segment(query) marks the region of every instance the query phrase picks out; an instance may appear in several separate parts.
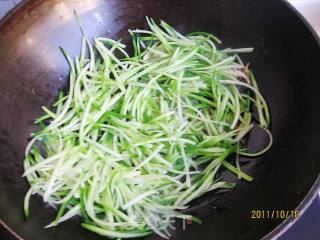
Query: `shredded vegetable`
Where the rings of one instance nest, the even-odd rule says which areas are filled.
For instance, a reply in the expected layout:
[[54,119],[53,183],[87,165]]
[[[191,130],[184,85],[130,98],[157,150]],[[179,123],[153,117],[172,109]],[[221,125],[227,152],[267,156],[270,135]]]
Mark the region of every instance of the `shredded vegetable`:
[[[236,183],[228,182],[220,176],[221,171],[227,170],[247,181],[254,179],[240,169],[239,156],[257,156],[267,151],[272,145],[272,136],[269,130],[270,116],[267,104],[259,90],[253,74],[241,60],[238,53],[252,52],[251,48],[219,50],[220,40],[211,34],[203,32],[195,32],[184,36],[162,20],[158,26],[152,19],[147,18],[150,30],[129,30],[133,41],[133,56],[126,52],[126,45],[118,41],[102,37],[94,38],[93,43],[84,35],[82,41],[81,55],[72,59],[65,50],[61,49],[70,66],[69,90],[66,94],[61,92],[57,101],[50,109],[43,106],[45,114],[35,121],[42,128],[33,137],[26,149],[24,164],[24,175],[31,186],[25,198],[24,214],[29,217],[29,201],[32,194],[40,194],[44,201],[59,209],[56,218],[46,227],[52,227],[75,216],[82,216],[82,227],[101,235],[113,238],[126,238],[146,236],[154,232],[165,238],[171,237],[167,229],[172,218],[189,219],[198,219],[182,212],[192,200],[212,190],[224,188],[233,188]],[[246,142],[246,137],[256,125],[264,130],[270,138],[270,143],[258,153],[249,152]],[[253,109],[257,112],[256,124],[253,120]]]

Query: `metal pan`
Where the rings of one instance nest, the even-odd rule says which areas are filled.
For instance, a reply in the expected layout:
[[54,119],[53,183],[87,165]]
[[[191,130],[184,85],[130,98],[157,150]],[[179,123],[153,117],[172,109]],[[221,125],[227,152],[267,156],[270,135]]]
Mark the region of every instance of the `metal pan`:
[[[245,60],[250,62],[263,93],[269,103],[272,114],[272,132],[275,140],[272,148],[263,158],[251,160],[244,169],[256,179],[251,183],[240,181],[234,190],[223,193],[211,193],[194,202],[189,211],[203,219],[203,224],[190,224],[183,230],[181,226],[174,232],[173,239],[258,239],[264,237],[268,239],[281,235],[294,220],[278,218],[266,219],[251,219],[252,210],[294,210],[301,203],[299,210],[303,211],[313,199],[320,184],[317,178],[320,171],[319,123],[320,115],[319,79],[320,53],[319,41],[306,24],[285,2],[278,0],[157,0],[153,1],[141,0],[73,0],[29,0],[22,5],[0,23],[0,107],[0,217],[3,225],[11,228],[14,233],[27,240],[76,239],[104,239],[79,228],[79,219],[74,219],[55,228],[47,229],[42,228],[53,218],[55,211],[44,205],[39,197],[35,197],[31,204],[31,218],[25,222],[22,212],[23,198],[28,188],[26,181],[21,176],[23,172],[22,161],[25,147],[30,133],[37,129],[32,123],[34,119],[41,115],[41,105],[51,105],[59,91],[65,89],[67,84],[68,68],[65,60],[58,50],[58,46],[62,46],[72,54],[79,53],[81,33],[73,15],[73,9],[77,10],[88,36],[105,36],[128,41],[129,35],[127,29],[146,27],[145,16],[165,20],[184,33],[195,31],[205,31],[213,33],[223,40],[225,46],[239,47],[252,46],[256,49],[253,54],[247,55]],[[263,142],[263,138],[252,136],[249,140],[254,148]],[[146,239],[160,239],[156,235]]]

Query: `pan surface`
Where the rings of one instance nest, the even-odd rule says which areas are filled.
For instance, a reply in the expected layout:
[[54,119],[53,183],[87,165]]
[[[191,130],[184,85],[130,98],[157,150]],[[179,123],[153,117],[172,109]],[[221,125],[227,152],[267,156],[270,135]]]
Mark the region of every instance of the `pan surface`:
[[[195,31],[206,31],[217,35],[223,42],[225,47],[255,47],[254,53],[244,56],[245,60],[250,62],[262,92],[269,103],[272,114],[272,131],[274,138],[274,144],[271,150],[261,158],[251,160],[243,169],[256,179],[251,183],[240,181],[235,189],[226,193],[211,193],[194,202],[189,211],[204,220],[201,225],[195,223],[187,225],[184,231],[180,225],[173,233],[173,239],[259,239],[267,234],[284,220],[279,218],[267,219],[251,219],[252,210],[294,210],[299,204],[315,182],[320,171],[320,150],[318,138],[320,131],[320,105],[319,88],[320,46],[312,33],[295,12],[281,0],[154,0],[77,0],[36,0],[25,2],[0,24],[0,105],[2,111],[0,115],[0,218],[21,237],[27,240],[78,239],[104,239],[80,228],[78,219],[74,219],[55,228],[47,229],[42,228],[54,218],[55,210],[43,204],[40,197],[34,197],[31,202],[31,218],[25,222],[22,211],[23,198],[29,186],[21,176],[23,172],[22,163],[25,148],[31,132],[37,131],[32,121],[42,114],[41,105],[49,106],[55,99],[59,91],[67,88],[68,67],[57,47],[62,46],[72,55],[79,53],[81,33],[73,15],[73,8],[79,13],[87,36],[104,36],[116,39],[122,38],[127,44],[129,39],[128,29],[146,28],[145,16],[165,20],[183,33]],[[253,148],[262,144],[266,140],[261,136],[252,136],[249,140]],[[160,239],[154,235],[146,239]],[[266,238],[271,238],[275,233]]]

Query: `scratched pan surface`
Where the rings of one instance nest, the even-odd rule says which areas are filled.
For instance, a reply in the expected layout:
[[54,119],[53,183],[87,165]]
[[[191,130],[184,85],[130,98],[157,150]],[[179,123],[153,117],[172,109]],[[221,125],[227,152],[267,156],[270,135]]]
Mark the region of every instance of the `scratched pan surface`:
[[[272,113],[272,130],[275,140],[272,149],[262,158],[253,160],[245,166],[246,171],[254,177],[255,181],[251,183],[240,182],[235,189],[226,193],[209,194],[194,203],[189,211],[203,219],[203,225],[191,224],[183,231],[180,225],[173,233],[173,239],[257,239],[263,237],[281,223],[281,219],[251,220],[251,209],[278,210],[292,210],[302,201],[316,180],[320,169],[320,150],[318,138],[320,131],[320,98],[318,94],[319,89],[320,49],[317,41],[304,23],[284,2],[276,0],[153,0],[91,0],[86,1],[36,0],[26,2],[0,24],[0,206],[0,219],[25,240],[78,239],[103,239],[80,228],[78,219],[74,219],[56,228],[44,229],[54,216],[54,210],[43,204],[39,197],[34,197],[31,203],[31,216],[29,221],[25,221],[22,213],[23,197],[28,188],[26,181],[22,178],[22,161],[29,134],[37,129],[32,121],[41,115],[41,105],[51,105],[59,91],[67,88],[68,67],[57,47],[62,46],[71,54],[79,53],[81,34],[73,16],[73,8],[79,13],[88,36],[105,36],[117,39],[121,38],[126,42],[130,38],[127,29],[146,27],[145,16],[166,20],[183,33],[194,31],[205,31],[214,33],[223,40],[225,46],[240,47],[254,46],[255,50],[253,54],[245,56],[245,60],[251,63],[262,91],[269,103]],[[250,136],[252,147],[260,145],[265,141],[264,137],[257,134]],[[309,194],[306,199],[307,203],[313,196]],[[160,239],[156,235],[146,239]],[[280,227],[285,230],[285,224]]]

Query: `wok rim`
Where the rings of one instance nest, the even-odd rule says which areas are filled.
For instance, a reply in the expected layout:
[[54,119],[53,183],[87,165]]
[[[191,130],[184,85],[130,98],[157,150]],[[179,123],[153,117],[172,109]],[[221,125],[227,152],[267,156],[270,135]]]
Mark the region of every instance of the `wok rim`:
[[[295,210],[299,211],[299,216],[302,216],[317,196],[320,198],[320,172],[317,178],[312,186],[308,192],[296,208]],[[279,224],[271,231],[261,238],[261,240],[275,240],[282,236],[298,221],[299,221],[300,217],[296,218],[288,218],[283,221]],[[320,49],[320,37],[315,30],[304,16],[291,4],[286,0],[279,0],[288,7],[290,11],[294,13],[304,25],[312,35],[318,46]],[[31,1],[29,0],[25,0],[16,5],[16,6],[5,14],[0,20],[0,29],[4,23],[16,12],[24,5]],[[5,222],[1,217],[0,219],[0,224],[4,231],[5,231],[12,237],[16,240],[25,240],[9,226]]]

